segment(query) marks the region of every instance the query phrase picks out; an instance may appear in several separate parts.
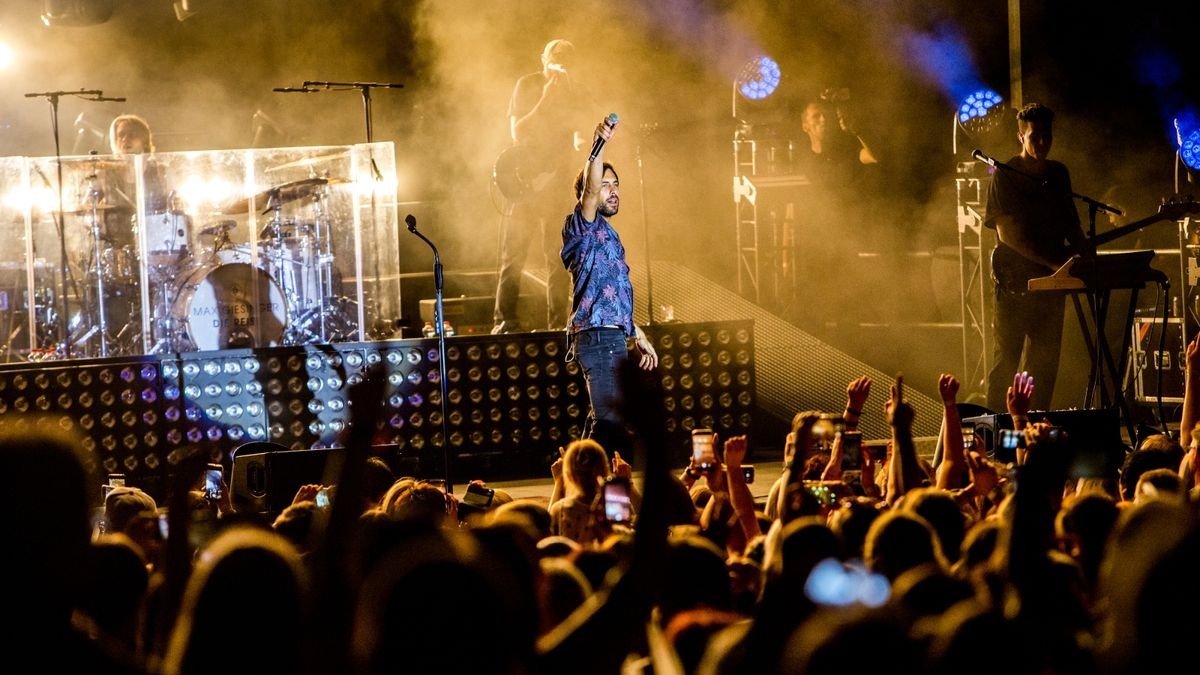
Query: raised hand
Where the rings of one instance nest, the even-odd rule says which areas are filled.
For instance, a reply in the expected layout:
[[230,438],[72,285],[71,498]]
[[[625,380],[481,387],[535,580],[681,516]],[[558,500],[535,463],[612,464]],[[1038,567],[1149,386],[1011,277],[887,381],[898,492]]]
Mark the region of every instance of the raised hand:
[[909,405],[901,401],[897,401],[898,394],[896,386],[892,385],[890,391],[890,399],[885,405],[885,417],[888,424],[894,428],[906,431],[910,431],[915,415],[915,410]]
[[615,477],[628,480],[632,478],[632,466],[622,458],[619,452],[614,451],[614,455],[611,461],[612,465],[612,472]]
[[948,404],[955,404],[960,386],[959,382],[952,374],[944,373],[939,376],[938,389],[943,403]]
[[743,435],[733,436],[726,440],[724,444],[724,454],[726,467],[730,468],[731,476],[739,466],[743,465],[747,449],[747,438]]
[[872,381],[868,376],[863,375],[849,383],[847,387],[847,409],[853,411],[862,411],[865,403],[869,396]]
[[1009,414],[1015,418],[1020,417],[1026,417],[1029,411],[1030,403],[1034,390],[1034,384],[1033,377],[1026,372],[1018,372],[1014,376],[1012,385],[1007,389],[1006,402]]

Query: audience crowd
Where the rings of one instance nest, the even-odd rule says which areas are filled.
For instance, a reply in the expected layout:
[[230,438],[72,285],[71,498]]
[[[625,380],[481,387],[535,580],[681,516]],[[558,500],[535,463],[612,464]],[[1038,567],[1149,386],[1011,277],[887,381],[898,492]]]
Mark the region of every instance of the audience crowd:
[[[482,502],[447,493],[437,482],[393,475],[387,463],[367,455],[383,386],[374,374],[358,386],[347,450],[320,485],[304,485],[281,513],[264,513],[230,500],[228,488],[203,490],[206,456],[180,461],[163,505],[135,486],[112,487],[103,499],[75,440],[40,424],[38,433],[0,439],[0,460],[9,472],[11,545],[3,560],[8,603],[4,653],[9,672],[166,673],[706,673],[1153,673],[1186,661],[1190,638],[1200,633],[1200,528],[1198,524],[1200,340],[1187,346],[1187,386],[1177,438],[1166,432],[1122,449],[1119,470],[1078,472],[1079,456],[1113,449],[1082,447],[1029,409],[1035,386],[1028,373],[1015,373],[1006,403],[1019,443],[1012,463],[998,461],[990,435],[964,430],[957,408],[958,381],[947,373],[937,382],[945,413],[935,463],[918,456],[912,433],[914,413],[894,384],[886,398],[866,376],[848,383],[845,410],[798,412],[782,445],[785,463],[764,504],[756,503],[743,472],[747,438],[718,439],[719,462],[678,471],[662,430],[663,405],[654,381],[632,368],[622,373],[622,413],[634,439],[635,457],[624,458],[591,440],[573,441],[549,470],[555,483],[551,499],[517,499],[497,488]],[[882,415],[893,432],[885,454],[850,441],[862,415]],[[622,484],[634,517],[627,519],[605,501],[612,483]]]

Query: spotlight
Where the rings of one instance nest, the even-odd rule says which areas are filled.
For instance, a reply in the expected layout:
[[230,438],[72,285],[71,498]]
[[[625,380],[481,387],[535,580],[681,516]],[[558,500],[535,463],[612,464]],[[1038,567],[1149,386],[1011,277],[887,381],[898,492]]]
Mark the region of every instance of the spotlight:
[[1180,158],[1186,166],[1194,170],[1200,170],[1200,121],[1193,115],[1189,115],[1182,118],[1178,117],[1174,120],[1177,145],[1179,146]]
[[778,63],[769,57],[764,55],[750,61],[744,65],[735,82],[737,90],[741,95],[750,100],[759,100],[764,99],[771,95],[779,85],[781,77],[781,71]]
[[995,134],[1005,120],[1005,116],[999,113],[1006,109],[1001,95],[991,89],[981,88],[969,94],[960,101],[954,115],[953,146],[954,155],[958,154],[958,136],[960,131],[977,146],[987,146],[992,144],[986,137]]
[[970,120],[976,118],[981,119],[986,117],[992,109],[1003,102],[1002,96],[990,89],[982,89],[968,95],[960,104],[958,108],[958,118],[960,123],[966,123]]

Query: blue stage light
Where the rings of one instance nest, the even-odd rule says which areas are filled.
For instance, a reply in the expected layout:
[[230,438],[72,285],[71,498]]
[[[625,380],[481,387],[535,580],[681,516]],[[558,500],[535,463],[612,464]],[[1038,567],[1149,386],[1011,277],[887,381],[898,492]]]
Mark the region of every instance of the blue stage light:
[[965,123],[972,119],[986,117],[992,108],[1003,102],[1002,97],[995,91],[984,89],[969,94],[958,106],[958,118],[960,123]]
[[1186,166],[1194,170],[1200,170],[1200,126],[1194,118],[1190,121],[1175,118],[1176,139],[1179,146],[1180,158]]
[[750,100],[759,100],[767,98],[775,91],[781,81],[781,72],[778,63],[766,56],[761,56],[745,64],[736,81],[737,89],[741,95]]

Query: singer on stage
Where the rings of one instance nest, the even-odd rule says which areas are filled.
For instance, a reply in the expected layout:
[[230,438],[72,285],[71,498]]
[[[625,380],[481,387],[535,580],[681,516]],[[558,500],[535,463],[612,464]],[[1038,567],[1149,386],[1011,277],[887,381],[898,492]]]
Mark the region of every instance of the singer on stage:
[[609,451],[627,451],[631,445],[615,406],[618,394],[617,373],[621,362],[629,356],[629,342],[633,341],[642,369],[653,370],[658,362],[657,354],[643,331],[633,323],[633,290],[621,238],[607,220],[619,211],[619,178],[614,168],[603,160],[603,145],[611,139],[617,124],[616,115],[611,115],[596,128],[591,156],[575,180],[575,191],[578,203],[563,225],[561,258],[573,281],[573,304],[567,327],[568,360],[577,359],[584,374],[592,407],[582,436],[593,438]]
[[[1056,292],[1028,292],[1027,280],[1052,274],[1072,255],[1068,242],[1078,250],[1084,250],[1086,241],[1073,200],[1069,170],[1064,164],[1048,159],[1053,139],[1053,112],[1042,104],[1032,103],[1019,110],[1017,124],[1021,153],[1008,161],[1011,171],[1001,166],[995,170],[988,193],[985,226],[996,229],[998,242],[992,253],[992,276],[995,284],[996,304],[994,315],[995,357],[989,377],[988,407],[995,411],[1006,411],[1006,388],[1019,368],[1036,378],[1037,384],[1031,406],[1032,410],[1050,410],[1060,355],[1065,296]],[[1025,366],[1020,368],[1023,351]]]

